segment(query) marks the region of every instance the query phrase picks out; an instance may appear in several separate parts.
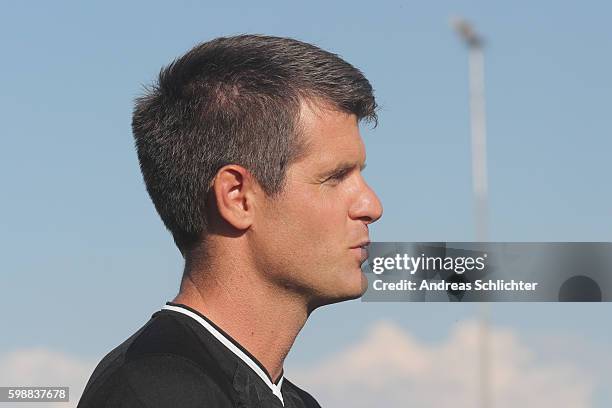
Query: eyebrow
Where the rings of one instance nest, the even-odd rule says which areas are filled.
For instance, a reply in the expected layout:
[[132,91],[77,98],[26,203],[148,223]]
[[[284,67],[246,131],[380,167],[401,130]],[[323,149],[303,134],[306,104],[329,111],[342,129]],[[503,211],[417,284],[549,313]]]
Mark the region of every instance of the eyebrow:
[[353,169],[358,168],[362,171],[366,168],[366,163],[360,164],[356,162],[342,162],[333,168],[333,169],[325,171],[318,176],[321,178],[327,178],[332,176],[338,174],[353,170]]

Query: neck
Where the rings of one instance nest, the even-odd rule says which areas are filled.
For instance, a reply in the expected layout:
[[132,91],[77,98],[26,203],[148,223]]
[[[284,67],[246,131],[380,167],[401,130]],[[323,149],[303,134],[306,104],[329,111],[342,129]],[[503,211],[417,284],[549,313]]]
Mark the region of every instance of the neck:
[[208,257],[207,261],[196,266],[187,266],[182,280],[179,294],[174,298],[173,302],[184,304],[202,313],[252,354],[265,367],[273,381],[277,380],[282,372],[283,363],[299,332],[305,323],[308,316],[307,306],[295,296],[263,279],[257,271],[243,264],[239,265],[235,258],[221,250],[216,250],[217,254]]

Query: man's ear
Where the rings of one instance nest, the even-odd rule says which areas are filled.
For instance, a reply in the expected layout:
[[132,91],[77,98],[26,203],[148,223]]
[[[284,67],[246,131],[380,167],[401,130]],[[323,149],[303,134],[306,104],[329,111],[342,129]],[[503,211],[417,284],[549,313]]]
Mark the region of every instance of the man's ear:
[[212,189],[216,199],[217,209],[221,218],[238,230],[247,230],[251,225],[254,218],[254,202],[257,185],[256,181],[246,169],[240,166],[232,164],[222,167],[217,173],[213,182]]

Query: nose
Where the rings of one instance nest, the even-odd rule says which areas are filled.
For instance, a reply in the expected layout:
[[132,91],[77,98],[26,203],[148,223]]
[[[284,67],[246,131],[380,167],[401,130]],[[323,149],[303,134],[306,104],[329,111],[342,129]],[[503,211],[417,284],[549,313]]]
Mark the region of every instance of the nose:
[[352,219],[358,219],[363,221],[367,224],[375,222],[383,215],[383,208],[381,202],[376,194],[368,184],[362,179],[360,193],[350,208],[349,215]]

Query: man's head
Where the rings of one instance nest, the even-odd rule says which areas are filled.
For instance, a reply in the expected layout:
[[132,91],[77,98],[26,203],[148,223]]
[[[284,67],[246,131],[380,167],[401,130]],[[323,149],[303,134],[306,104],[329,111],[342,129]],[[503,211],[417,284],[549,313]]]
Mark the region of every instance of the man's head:
[[[355,297],[361,293],[364,277],[356,271],[361,260],[359,249],[350,249],[367,241],[367,225],[381,216],[380,202],[360,176],[365,154],[358,127],[359,120],[376,120],[376,105],[371,86],[361,72],[334,54],[292,39],[249,35],[218,39],[199,45],[161,71],[158,82],[137,100],[133,121],[133,128],[140,163],[147,189],[158,212],[182,253],[188,257],[191,250],[204,245],[208,237],[216,234],[246,240],[258,267],[277,283],[324,298]],[[339,284],[334,279],[352,280],[349,287],[324,295],[322,286]],[[329,268],[351,270],[350,275],[330,274]]]

